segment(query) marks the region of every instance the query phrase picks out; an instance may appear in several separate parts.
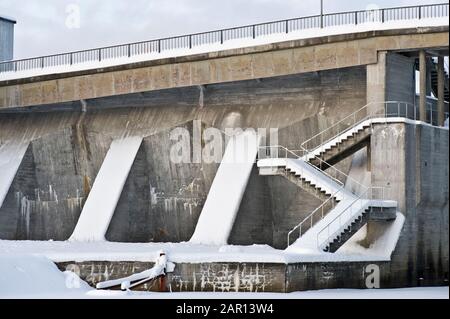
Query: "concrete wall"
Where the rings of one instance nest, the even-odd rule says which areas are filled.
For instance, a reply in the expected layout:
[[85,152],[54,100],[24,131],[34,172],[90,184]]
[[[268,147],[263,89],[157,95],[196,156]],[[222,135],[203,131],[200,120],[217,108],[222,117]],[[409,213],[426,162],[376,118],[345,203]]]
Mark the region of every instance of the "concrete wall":
[[449,204],[448,189],[448,130],[441,129],[424,125],[397,124],[393,125],[376,125],[372,137],[372,144],[371,161],[372,165],[371,176],[373,185],[390,186],[389,197],[399,202],[399,211],[405,215],[406,219],[398,244],[393,254],[390,270],[397,283],[406,282],[412,286],[419,285],[448,284],[448,263],[449,259],[448,240],[449,233],[448,216]]
[[[201,263],[197,264],[177,263],[174,272],[167,275],[165,285],[161,286],[159,281],[144,284],[136,287],[135,290],[152,291],[159,291],[163,290],[176,292],[189,291],[239,292],[278,292],[282,293],[296,291],[341,288],[366,289],[374,267],[379,269],[379,288],[385,288],[396,287],[395,283],[400,284],[390,272],[390,262],[318,262],[316,263],[280,264],[260,263]],[[144,262],[87,262],[63,262],[57,263],[58,268],[63,271],[67,269],[78,271],[79,276],[93,287],[100,281],[119,279],[152,267],[154,263]]]
[[386,77],[386,101],[396,101],[407,102],[413,104],[415,103],[415,81],[412,80],[415,78],[415,59],[396,53],[387,53],[386,68],[387,72]]
[[[76,128],[68,128],[53,134],[43,136],[31,142],[24,157],[5,200],[0,210],[0,238],[4,239],[65,240],[70,236],[78,220],[79,215],[104,157],[109,146],[109,139],[105,137],[99,137],[91,133],[83,136],[84,144],[79,141]],[[88,152],[87,157],[81,156],[83,151]]]
[[[172,164],[169,158],[171,142],[168,135],[173,127],[183,127],[192,133],[193,120],[201,121],[203,127],[228,127],[279,128],[279,143],[296,150],[303,140],[364,105],[366,97],[365,67],[356,67],[251,81],[244,81],[206,86],[201,104],[199,87],[193,87],[134,94],[88,101],[86,113],[78,112],[79,105],[73,105],[65,112],[10,114],[0,114],[0,140],[31,139],[30,168],[23,162],[0,215],[7,221],[0,226],[0,238],[19,239],[46,239],[63,240],[69,236],[112,139],[127,134],[145,136],[132,168],[106,237],[112,241],[148,242],[186,241],[190,239],[218,166],[218,164]],[[262,177],[254,170],[229,242],[236,244],[268,244],[278,248],[286,248],[286,233],[321,203],[290,182],[279,177]],[[49,209],[30,207],[30,231],[13,231],[24,206],[15,201],[16,194],[21,193],[30,200],[36,201],[35,188],[48,192],[50,185],[58,197],[58,204],[49,204]],[[81,204],[69,210],[73,198],[79,198]]]

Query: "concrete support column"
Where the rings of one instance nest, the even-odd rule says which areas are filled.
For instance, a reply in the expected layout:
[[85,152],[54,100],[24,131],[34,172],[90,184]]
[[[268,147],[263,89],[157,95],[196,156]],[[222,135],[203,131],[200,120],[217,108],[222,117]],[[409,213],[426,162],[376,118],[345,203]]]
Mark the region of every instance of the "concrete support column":
[[445,82],[444,75],[444,57],[440,56],[438,58],[438,112],[438,125],[443,127],[445,119],[444,114],[444,80]]
[[386,101],[386,75],[387,51],[379,51],[378,54],[378,60],[376,64],[371,64],[367,65],[367,102],[369,105],[368,110],[368,115],[382,114],[384,110],[384,104],[382,103]]
[[419,53],[419,59],[420,81],[420,85],[419,114],[419,120],[426,122],[426,102],[427,74],[426,59],[426,55],[425,50],[421,50]]

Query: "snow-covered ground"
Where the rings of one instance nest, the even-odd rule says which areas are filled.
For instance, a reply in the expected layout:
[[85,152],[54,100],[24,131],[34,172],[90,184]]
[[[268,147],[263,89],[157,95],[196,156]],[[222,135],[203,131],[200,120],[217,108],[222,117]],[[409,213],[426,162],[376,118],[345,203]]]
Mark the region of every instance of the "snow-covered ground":
[[293,31],[289,33],[282,32],[258,37],[254,39],[250,37],[226,41],[222,44],[219,42],[206,45],[195,46],[191,49],[186,48],[170,50],[165,50],[160,53],[155,52],[148,54],[142,54],[129,57],[123,57],[75,64],[33,69],[29,70],[5,72],[0,74],[0,81],[7,80],[30,77],[40,75],[70,72],[121,65],[130,63],[146,61],[204,53],[231,49],[242,48],[286,41],[303,39],[334,35],[380,30],[399,29],[420,27],[441,26],[449,24],[448,17],[442,18],[433,18],[417,20],[409,20],[389,21],[384,23],[378,22],[373,22],[356,25],[351,24],[340,26],[326,27],[322,29],[315,28]]
[[[234,245],[212,246],[184,242],[178,243],[129,243],[103,242],[33,241],[16,241],[0,240],[0,255],[42,255],[56,262],[73,261],[77,262],[88,261],[155,261],[160,250],[165,251],[170,261],[177,263],[229,262],[246,262],[279,263],[285,264],[299,262],[364,261],[389,261],[391,256],[380,252],[380,247],[373,251],[369,248],[346,249],[344,253],[301,252],[275,249],[267,245],[235,246]],[[388,239],[393,236],[388,232]],[[346,243],[341,248],[345,247]]]
[[338,289],[285,293],[223,293],[201,292],[163,293],[123,291],[97,290],[93,289],[71,271],[60,272],[52,261],[42,256],[19,255],[11,256],[0,255],[0,298],[63,298],[72,299],[77,298],[81,299],[88,298],[138,298],[161,299],[290,299],[376,299],[380,298],[395,299],[407,299],[412,298],[425,299],[449,299],[449,287],[428,287],[393,289],[372,289],[368,290],[348,289]]

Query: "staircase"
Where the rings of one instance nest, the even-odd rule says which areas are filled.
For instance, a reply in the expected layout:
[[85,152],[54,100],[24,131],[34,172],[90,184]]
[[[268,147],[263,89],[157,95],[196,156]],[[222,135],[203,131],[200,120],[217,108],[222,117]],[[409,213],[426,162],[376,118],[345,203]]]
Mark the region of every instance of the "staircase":
[[[288,233],[287,240],[288,250],[335,252],[364,225],[371,219],[384,220],[391,220],[396,218],[397,202],[386,199],[386,192],[384,187],[378,187],[364,186],[337,169],[334,165],[343,159],[369,144],[373,123],[397,122],[399,118],[415,118],[417,112],[415,106],[402,102],[382,102],[382,111],[372,112],[369,108],[370,104],[364,107],[301,144],[301,151],[291,151],[282,146],[260,147],[260,155],[257,164],[261,175],[282,175],[292,181],[297,180],[297,184],[307,188],[312,192],[322,194],[322,204],[318,207]],[[357,193],[347,190],[343,181],[351,181],[359,185],[361,190]],[[298,234],[298,239],[292,244],[291,238]],[[389,108],[397,111],[387,113]]]
[[[431,61],[431,66],[430,70],[431,76],[431,88],[435,97],[439,96],[438,95],[438,66],[436,62],[432,60]],[[449,103],[449,86],[448,88],[449,81],[449,77],[448,73],[444,70],[444,100]]]
[[[334,165],[359,150],[370,144],[371,128],[371,121],[366,121],[344,132],[335,138],[330,140],[327,142],[322,144],[307,152],[304,159],[305,159],[312,164],[317,167],[324,170],[330,167],[324,164]],[[301,145],[307,149],[308,140]]]

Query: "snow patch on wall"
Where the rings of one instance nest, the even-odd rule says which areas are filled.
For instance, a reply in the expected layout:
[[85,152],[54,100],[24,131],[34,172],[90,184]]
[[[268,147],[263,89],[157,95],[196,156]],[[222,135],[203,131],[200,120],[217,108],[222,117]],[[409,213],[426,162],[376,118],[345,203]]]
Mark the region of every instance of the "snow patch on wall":
[[248,130],[230,138],[221,163],[212,184],[198,221],[195,231],[190,241],[191,243],[211,245],[221,245],[226,244],[231,231],[255,161],[259,144],[259,139],[254,130]]
[[29,144],[28,142],[8,142],[0,145],[0,208],[10,188],[15,176],[24,156]]
[[88,197],[79,218],[78,222],[72,235],[69,240],[74,241],[103,241],[116,207],[131,168],[142,141],[142,137],[133,136],[114,140],[111,144]]

